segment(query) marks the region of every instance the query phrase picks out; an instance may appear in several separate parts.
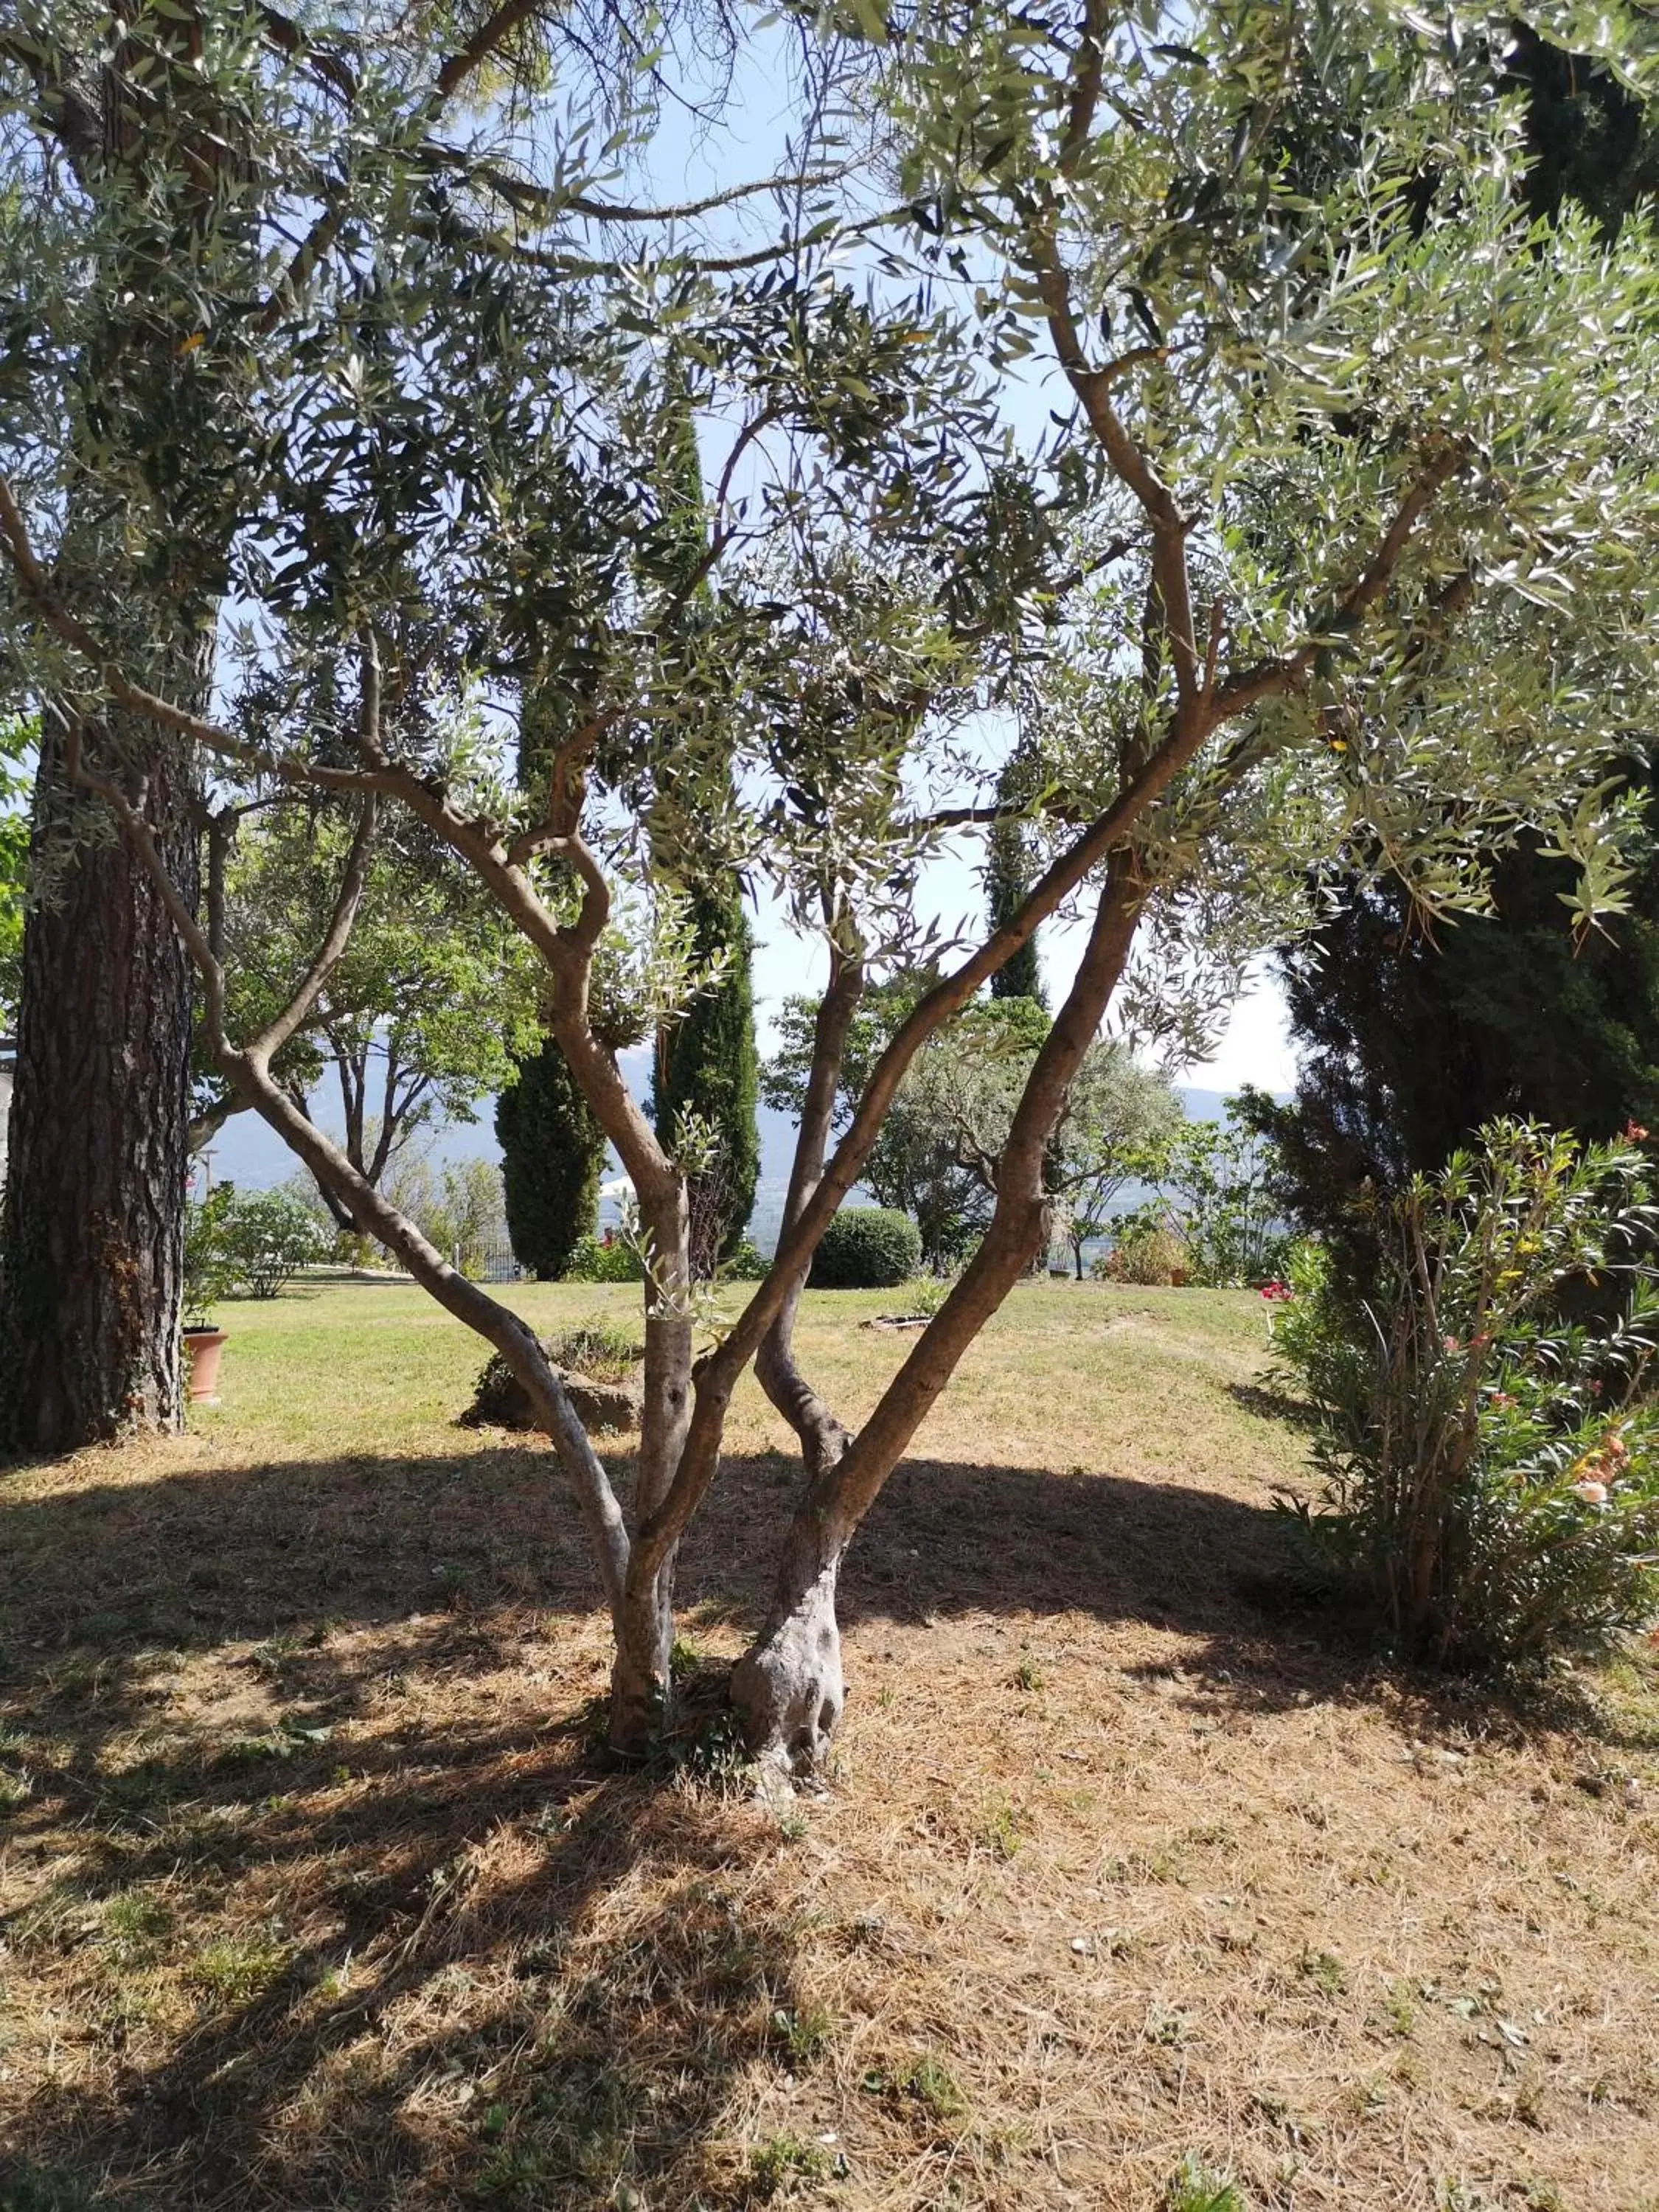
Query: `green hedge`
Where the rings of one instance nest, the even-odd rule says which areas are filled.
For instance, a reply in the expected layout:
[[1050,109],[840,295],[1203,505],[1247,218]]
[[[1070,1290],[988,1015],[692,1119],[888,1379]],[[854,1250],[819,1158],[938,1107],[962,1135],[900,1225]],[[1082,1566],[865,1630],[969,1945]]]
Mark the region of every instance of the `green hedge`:
[[885,1207],[844,1209],[831,1220],[816,1251],[809,1279],[809,1287],[833,1289],[888,1288],[901,1284],[917,1273],[921,1261],[921,1235],[915,1223],[903,1212]]

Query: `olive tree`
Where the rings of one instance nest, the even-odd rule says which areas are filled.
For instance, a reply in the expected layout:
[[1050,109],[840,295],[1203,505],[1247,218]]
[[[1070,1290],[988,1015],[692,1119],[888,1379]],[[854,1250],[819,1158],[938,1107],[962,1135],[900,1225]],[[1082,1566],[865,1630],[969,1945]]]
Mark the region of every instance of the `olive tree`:
[[[750,1362],[801,1440],[804,1474],[768,1614],[732,1686],[754,1750],[798,1767],[824,1757],[844,1700],[834,1594],[844,1551],[962,1357],[1047,1236],[1046,1161],[1071,1088],[1145,933],[1180,933],[1219,887],[1298,882],[1332,854],[1374,846],[1428,908],[1477,902],[1490,851],[1526,825],[1578,863],[1584,920],[1619,905],[1628,830],[1607,773],[1648,682],[1654,545],[1654,275],[1644,241],[1527,230],[1504,181],[1523,149],[1495,88],[1502,56],[1374,0],[1309,9],[1202,5],[1121,21],[1091,0],[1073,10],[933,8],[893,30],[879,112],[897,200],[883,230],[883,281],[860,292],[848,275],[855,218],[832,207],[761,275],[595,264],[558,230],[516,258],[477,252],[447,202],[421,201],[314,312],[246,528],[250,663],[276,641],[296,675],[287,712],[210,717],[143,683],[57,592],[39,544],[52,508],[0,484],[0,528],[32,656],[76,773],[118,821],[196,963],[218,1068],[449,1310],[495,1345],[526,1391],[581,1502],[616,1632],[612,1740],[638,1748],[668,1700],[676,1548],[717,1474],[732,1394]],[[541,963],[549,1027],[634,1185],[647,1261],[641,1445],[624,1503],[527,1325],[453,1268],[289,1100],[270,1068],[349,945],[383,812],[404,811],[489,892]],[[736,1314],[710,1315],[690,1277],[687,1191],[696,1159],[664,1146],[601,1036],[602,961],[621,893],[653,921],[652,952],[623,976],[648,1011],[681,1005],[697,983],[680,883],[691,848],[736,870],[765,868],[829,955],[781,1236],[771,1267]],[[856,1436],[799,1369],[792,1328],[816,1243],[860,1174],[915,1058],[1050,917],[1070,906],[1087,917],[1081,960],[1014,1104],[981,1244]],[[112,709],[189,738],[246,784],[349,807],[355,827],[328,922],[287,1004],[251,1036],[228,1034],[223,947],[171,873],[127,781],[91,741]],[[917,802],[967,761],[967,718],[1013,696],[1018,667],[1063,771],[1050,859],[1018,905],[921,994],[878,1055],[832,1144],[842,1051],[867,980],[928,957],[912,894],[940,836],[1003,814],[990,797]],[[716,604],[692,637],[672,617],[688,577],[653,499],[653,347],[666,327],[687,362],[713,489],[702,573]],[[1054,489],[1045,508],[1000,447],[978,373],[1029,378],[1041,344],[1066,401],[1037,461]],[[531,789],[504,772],[454,707],[479,669],[554,733]],[[1352,162],[1326,180],[1288,177],[1284,140],[1299,100],[1346,100],[1358,118]],[[906,254],[979,295],[976,333],[901,287]]]
[[[1044,1236],[1046,1156],[1068,1091],[1146,927],[1174,933],[1219,886],[1296,888],[1334,854],[1375,850],[1425,910],[1480,903],[1491,853],[1528,826],[1578,865],[1581,921],[1621,903],[1631,819],[1607,775],[1651,679],[1655,287],[1651,241],[1629,236],[1610,252],[1582,225],[1542,234],[1516,216],[1509,179],[1526,157],[1519,116],[1499,99],[1506,24],[1478,15],[1443,27],[1393,4],[1039,5],[1018,11],[969,2],[915,9],[889,82],[890,153],[921,259],[975,289],[988,349],[1024,382],[1044,355],[1060,398],[1054,465],[1087,492],[1066,652],[1048,654],[1036,684],[1073,828],[1020,908],[901,1026],[821,1176],[837,1054],[858,987],[858,948],[836,948],[775,1283],[756,1303],[762,1379],[799,1433],[808,1470],[767,1619],[733,1685],[756,1742],[817,1757],[841,1706],[834,1589],[844,1550],[961,1358]],[[991,1224],[963,1274],[855,1436],[798,1370],[789,1345],[796,1255],[860,1166],[915,1052],[1049,913],[1081,891],[1090,916],[1085,949],[1011,1121]],[[1290,159],[1303,106],[1338,107],[1350,125],[1349,159],[1310,179]],[[1654,37],[1636,16],[1571,27],[1627,61]]]

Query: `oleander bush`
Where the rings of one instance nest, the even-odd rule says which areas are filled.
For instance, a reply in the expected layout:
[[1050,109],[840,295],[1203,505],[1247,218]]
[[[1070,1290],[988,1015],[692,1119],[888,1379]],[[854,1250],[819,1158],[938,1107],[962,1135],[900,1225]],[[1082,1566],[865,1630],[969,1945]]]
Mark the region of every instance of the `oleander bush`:
[[1621,1145],[1585,1146],[1531,1124],[1496,1121],[1435,1176],[1417,1176],[1395,1201],[1380,1201],[1381,1273],[1369,1297],[1340,1294],[1328,1272],[1310,1259],[1273,1326],[1283,1377],[1299,1385],[1318,1418],[1314,1450],[1324,1492],[1302,1515],[1321,1553],[1360,1585],[1387,1626],[1414,1652],[1442,1660],[1527,1667],[1601,1646],[1659,1614],[1659,1292],[1655,1290],[1655,1212],[1639,1130]]

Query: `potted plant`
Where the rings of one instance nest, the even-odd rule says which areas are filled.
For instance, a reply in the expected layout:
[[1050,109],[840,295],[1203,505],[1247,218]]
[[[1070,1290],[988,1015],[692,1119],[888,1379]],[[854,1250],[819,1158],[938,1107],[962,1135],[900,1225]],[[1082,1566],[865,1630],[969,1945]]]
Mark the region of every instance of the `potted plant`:
[[226,1218],[234,1201],[234,1185],[223,1182],[199,1202],[191,1201],[187,1209],[184,1259],[184,1322],[182,1341],[186,1369],[186,1396],[191,1402],[216,1403],[218,1375],[228,1334],[210,1315],[213,1304],[232,1288],[235,1274],[222,1245]]

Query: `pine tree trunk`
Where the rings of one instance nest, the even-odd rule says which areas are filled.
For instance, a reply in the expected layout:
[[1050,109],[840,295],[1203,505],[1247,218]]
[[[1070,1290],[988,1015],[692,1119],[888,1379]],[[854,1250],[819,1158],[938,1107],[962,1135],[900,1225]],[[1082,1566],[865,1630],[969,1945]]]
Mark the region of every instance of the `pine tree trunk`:
[[[0,1451],[58,1453],[132,1430],[175,1430],[181,1419],[179,1334],[185,1192],[189,1163],[190,969],[173,927],[142,866],[92,799],[66,787],[61,749],[47,734],[37,779],[34,852],[47,877],[26,921],[23,986],[3,1227],[3,1277],[0,1279]],[[150,773],[143,806],[178,884],[195,896],[198,844],[190,820],[191,769],[181,751],[144,733]]]

